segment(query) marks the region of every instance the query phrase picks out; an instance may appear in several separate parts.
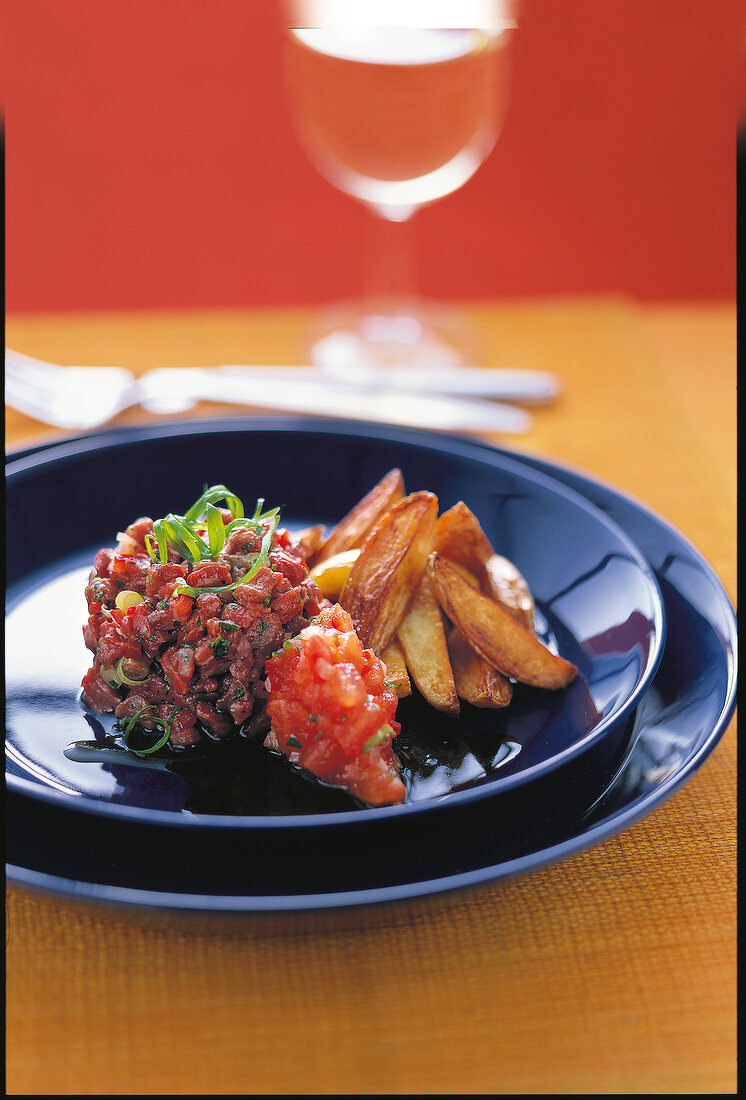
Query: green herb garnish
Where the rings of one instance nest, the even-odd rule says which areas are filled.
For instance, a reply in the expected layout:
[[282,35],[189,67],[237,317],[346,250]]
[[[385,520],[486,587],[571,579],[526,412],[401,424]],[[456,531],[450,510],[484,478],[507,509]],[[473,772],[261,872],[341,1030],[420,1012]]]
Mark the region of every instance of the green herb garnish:
[[378,732],[371,736],[364,744],[362,748],[362,753],[368,753],[375,747],[387,741],[393,734],[393,728],[387,723],[380,728]]
[[163,719],[154,714],[148,715],[148,720],[164,731],[156,743],[145,749],[136,749],[131,746],[128,739],[132,732],[147,712],[155,710],[151,704],[142,709],[129,719],[123,729],[123,738],[126,748],[137,756],[146,756],[155,752],[166,744],[170,738],[171,723],[177,712],[177,708],[174,708],[169,719]]
[[[245,518],[242,500],[224,485],[215,485],[205,489],[201,497],[182,515],[171,513],[153,522],[153,535],[146,536],[145,543],[151,560],[165,564],[168,560],[169,546],[191,565],[216,558],[222,551],[228,534],[238,526],[253,526],[258,534],[262,533],[261,546],[249,570],[240,578],[230,584],[212,587],[195,587],[184,584],[175,589],[175,594],[187,594],[193,597],[206,593],[229,591],[251,580],[267,561],[275,529],[279,521],[279,507],[263,512],[264,498],[258,498],[253,516],[249,519]],[[223,500],[232,517],[228,524],[224,523],[222,514],[216,503]]]

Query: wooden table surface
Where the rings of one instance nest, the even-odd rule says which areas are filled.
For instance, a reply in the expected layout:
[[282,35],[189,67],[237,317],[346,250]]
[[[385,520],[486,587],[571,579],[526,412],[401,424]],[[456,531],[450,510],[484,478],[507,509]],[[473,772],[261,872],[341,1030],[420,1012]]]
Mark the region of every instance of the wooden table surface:
[[[16,1094],[109,1094],[734,1093],[736,1089],[736,733],[734,721],[701,770],[661,808],[623,833],[560,864],[474,892],[311,920],[239,918],[226,922],[87,904],[9,886],[7,893],[7,1090]],[[562,400],[537,412],[529,433],[494,441],[572,466],[629,493],[678,528],[711,563],[734,602],[736,591],[736,310],[732,304],[663,307],[607,298],[470,306],[484,339],[484,362],[553,370],[563,382]],[[115,363],[134,368],[230,362],[301,363],[307,313],[296,311],[8,316],[7,345],[64,364]],[[53,431],[7,408],[6,447],[55,436]],[[155,417],[131,409],[117,423],[151,423]],[[202,415],[229,411],[204,405]]]

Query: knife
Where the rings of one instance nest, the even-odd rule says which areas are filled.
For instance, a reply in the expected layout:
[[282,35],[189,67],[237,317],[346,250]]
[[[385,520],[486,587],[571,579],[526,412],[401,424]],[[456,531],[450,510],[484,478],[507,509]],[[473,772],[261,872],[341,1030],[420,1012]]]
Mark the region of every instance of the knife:
[[355,420],[368,420],[396,425],[415,426],[436,430],[518,433],[528,430],[532,422],[530,414],[522,408],[494,401],[454,395],[450,396],[398,389],[389,385],[376,388],[341,385],[312,368],[273,368],[265,372],[248,368],[220,367],[216,368],[170,368],[148,371],[137,380],[140,403],[152,412],[171,413],[185,410],[199,400],[230,403]]
[[525,404],[538,404],[550,402],[560,395],[559,380],[551,373],[537,370],[523,369],[462,367],[404,368],[387,368],[383,371],[358,365],[351,367],[330,364],[322,367],[294,366],[271,367],[230,365],[207,369],[236,376],[255,379],[281,376],[289,382],[333,379],[339,384],[361,388],[379,389],[384,378],[387,387],[415,392],[490,397],[506,401],[516,401]]

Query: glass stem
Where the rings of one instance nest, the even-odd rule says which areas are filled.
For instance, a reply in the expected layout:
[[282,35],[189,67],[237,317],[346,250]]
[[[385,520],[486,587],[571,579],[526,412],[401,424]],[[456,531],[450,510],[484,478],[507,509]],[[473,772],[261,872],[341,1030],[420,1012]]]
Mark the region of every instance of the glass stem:
[[369,224],[368,241],[368,255],[365,297],[377,310],[383,307],[392,312],[396,311],[396,306],[410,299],[413,294],[413,269],[411,243],[411,210],[406,216],[396,219],[374,211]]

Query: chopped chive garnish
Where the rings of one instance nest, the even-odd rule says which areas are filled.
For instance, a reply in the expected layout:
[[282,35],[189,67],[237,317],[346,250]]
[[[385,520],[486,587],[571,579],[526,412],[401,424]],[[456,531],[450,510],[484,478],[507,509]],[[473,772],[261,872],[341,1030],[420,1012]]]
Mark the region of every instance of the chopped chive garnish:
[[[262,536],[260,548],[250,568],[242,577],[230,584],[213,587],[195,587],[184,584],[177,589],[175,594],[185,593],[194,597],[206,593],[216,593],[235,589],[238,585],[248,583],[268,560],[273,535],[279,521],[280,508],[264,511],[264,498],[258,498],[253,516],[246,520],[242,501],[223,484],[205,488],[201,496],[183,516],[171,513],[153,523],[153,534],[146,535],[145,546],[152,561],[168,562],[169,546],[191,565],[218,557],[225,545],[227,534],[240,526],[251,526]],[[223,500],[232,518],[228,524],[224,523],[223,514],[217,504]]]

